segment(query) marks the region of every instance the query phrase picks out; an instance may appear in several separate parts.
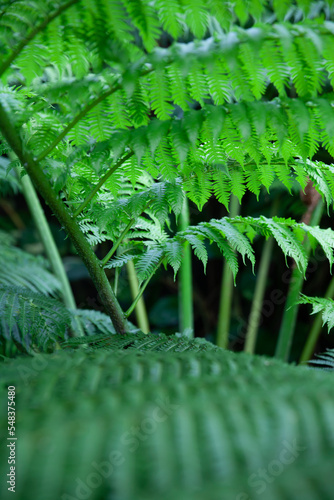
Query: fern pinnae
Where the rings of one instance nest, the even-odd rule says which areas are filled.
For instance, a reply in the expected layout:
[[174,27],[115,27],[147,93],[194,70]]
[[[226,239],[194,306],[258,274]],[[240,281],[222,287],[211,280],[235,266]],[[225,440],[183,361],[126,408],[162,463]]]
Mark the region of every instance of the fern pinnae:
[[80,0],[69,0],[69,1],[61,5],[52,13],[48,16],[19,42],[10,55],[2,64],[0,67],[0,76],[9,68],[12,63],[21,52],[33,38],[45,29],[48,24],[54,19],[61,15],[63,12],[79,1]]
[[323,321],[323,325],[327,324],[328,330],[329,332],[334,326],[334,301],[329,298],[309,297],[301,293],[298,303],[301,304],[311,304],[312,308],[311,314],[316,314],[321,312]]
[[128,159],[132,156],[133,156],[133,151],[129,151],[125,156],[109,169],[109,171],[104,175],[93,189],[74,213],[74,217],[77,217],[84,209],[89,203],[101,187],[108,179],[119,166],[120,166]]
[[163,250],[158,243],[157,244],[149,245],[147,251],[142,255],[138,259],[135,266],[140,285],[141,285],[144,280],[153,275],[154,272],[160,263],[163,256]]
[[36,340],[38,348],[44,349],[45,346],[53,344],[57,339],[65,337],[67,328],[70,324],[70,315],[66,308],[58,301],[34,292],[28,289],[15,286],[7,287],[0,285],[0,294],[2,299],[0,303],[2,319],[0,335],[8,340],[12,338],[28,351],[33,348],[32,342]]
[[113,245],[111,249],[105,257],[101,260],[101,264],[105,267],[108,262],[114,254],[119,247],[120,245],[123,241],[127,234],[130,230],[132,226],[135,221],[134,219],[130,219],[130,220],[122,232],[117,240]]
[[[141,298],[146,288],[154,274],[164,260],[163,252],[154,248],[150,255],[152,259],[148,266],[147,259],[142,259],[139,263],[136,270],[138,279],[141,286],[140,287],[137,296],[130,307],[124,314],[125,318],[128,318],[136,306],[138,302]],[[145,276],[147,277],[144,283],[143,281]],[[147,254],[150,252],[148,250]]]

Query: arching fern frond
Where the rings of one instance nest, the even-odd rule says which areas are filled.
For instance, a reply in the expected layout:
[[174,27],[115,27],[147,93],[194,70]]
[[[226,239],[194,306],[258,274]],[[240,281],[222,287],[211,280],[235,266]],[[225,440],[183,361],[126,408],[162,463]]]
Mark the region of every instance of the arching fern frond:
[[62,343],[62,347],[66,348],[73,347],[77,347],[81,345],[87,345],[92,350],[101,349],[119,352],[121,350],[140,352],[153,351],[166,352],[182,352],[186,351],[197,352],[214,352],[219,351],[219,348],[210,343],[199,338],[190,340],[186,337],[180,336],[167,336],[163,334],[151,334],[135,333],[137,334],[117,335],[97,335],[86,338],[76,338],[70,339]]
[[305,273],[308,265],[308,258],[303,243],[306,234],[311,240],[313,247],[317,244],[321,246],[331,266],[334,259],[334,232],[330,229],[322,229],[288,219],[273,217],[272,219],[262,216],[258,218],[238,216],[234,218],[213,219],[208,222],[203,222],[195,226],[189,226],[185,231],[177,232],[173,239],[168,238],[163,241],[148,244],[148,250],[138,258],[134,257],[141,282],[150,276],[161,259],[166,259],[166,263],[172,266],[176,275],[183,257],[183,247],[181,243],[186,241],[190,244],[195,254],[201,261],[205,270],[208,257],[205,242],[215,243],[222,253],[232,271],[235,280],[238,270],[238,261],[235,251],[242,256],[244,263],[246,258],[251,262],[254,268],[255,256],[251,243],[256,235],[261,235],[267,238],[273,237],[281,249],[286,258],[290,257],[294,260],[301,272]]
[[[138,498],[170,500],[174,498],[204,500],[208,498],[234,498],[255,493],[248,479],[259,470],[266,470],[276,457],[289,457],[288,468],[266,487],[266,499],[308,497],[312,500],[331,497],[333,481],[329,465],[333,457],[333,410],[333,382],[331,374],[287,365],[276,361],[218,350],[198,350],[198,344],[193,352],[168,352],[171,345],[189,344],[189,340],[155,336],[153,348],[164,344],[167,351],[142,353],[132,348],[113,351],[98,348],[90,353],[83,349],[5,362],[0,374],[3,396],[7,395],[7,387],[15,384],[20,402],[21,430],[25,438],[22,444],[26,456],[33,456],[35,460],[24,460],[21,465],[22,471],[16,482],[17,493],[29,500],[33,498],[68,499],[74,496],[77,485],[75,478],[85,478],[99,470],[113,472],[102,479],[99,487],[91,490],[92,499],[97,500],[111,495],[123,500]],[[48,456],[50,447],[57,452],[57,466],[47,482],[41,480],[49,470]],[[80,460],[68,460],[68,437],[72,438],[72,449]],[[115,456],[119,459],[118,467],[108,468]],[[0,416],[6,422],[7,408],[2,408]],[[59,428],[57,434],[52,432],[56,421]],[[39,447],[36,451],[36,431],[39,437]],[[157,477],[166,477],[166,482],[156,481]],[[145,341],[148,347],[152,341],[151,336]]]

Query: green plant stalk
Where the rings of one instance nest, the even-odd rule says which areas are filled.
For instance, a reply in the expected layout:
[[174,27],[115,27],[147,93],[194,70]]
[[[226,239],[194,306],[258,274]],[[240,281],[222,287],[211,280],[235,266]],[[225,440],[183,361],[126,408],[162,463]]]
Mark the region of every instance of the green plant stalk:
[[[305,363],[310,360],[312,356],[318,339],[320,335],[323,323],[322,313],[318,313],[315,318],[310,332],[303,350],[300,358],[299,363]],[[334,278],[332,278],[330,283],[327,289],[324,298],[334,298]]]
[[107,172],[100,180],[78,208],[74,213],[73,216],[76,217],[79,215],[90,202],[95,195],[102,186],[117,169],[118,168],[128,159],[135,154],[133,152],[129,152],[112,167],[111,167]]
[[[46,253],[52,269],[55,275],[58,279],[61,285],[61,289],[60,291],[62,299],[67,308],[74,310],[76,309],[76,304],[68,278],[62,261],[43,210],[33,185],[28,175],[24,175],[21,179],[21,185],[24,197],[28,206],[37,228]],[[84,334],[82,327],[79,321],[76,321],[76,330],[77,336],[83,336]],[[20,177],[20,170],[19,168],[16,169],[19,179]]]
[[135,308],[142,295],[151,279],[156,271],[159,267],[163,261],[163,257],[161,257],[155,268],[140,288],[138,293],[135,299],[129,308],[124,314],[125,318],[128,318]]
[[102,267],[103,265],[104,267],[114,254],[130,229],[133,224],[135,220],[135,219],[132,218],[127,225],[117,240],[113,245],[111,249],[107,254],[101,261]]
[[[135,312],[138,326],[142,332],[147,334],[150,330],[148,318],[144,300],[142,296],[141,296],[135,307]],[[131,260],[126,263],[126,264],[132,299],[135,300],[139,292],[139,284],[138,280],[133,261]]]
[[33,182],[37,190],[43,198],[66,231],[87,268],[100,296],[101,301],[112,321],[116,331],[121,334],[127,332],[127,323],[120,306],[114,294],[104,271],[101,267],[100,263],[84,236],[75,220],[53,190],[47,178],[41,169],[38,163],[24,146],[19,135],[12,124],[2,104],[0,102],[0,129],[3,135],[17,156]]
[[[179,325],[180,331],[185,333],[189,338],[193,338],[194,334],[193,302],[192,289],[192,262],[191,249],[189,243],[185,242],[183,245],[183,257],[179,272],[178,292],[179,314]],[[190,223],[188,199],[185,197],[181,213],[179,217],[178,228],[181,231],[186,230]]]
[[0,76],[8,69],[11,64],[22,51],[31,40],[47,27],[48,24],[70,7],[78,2],[80,0],[72,0],[58,7],[58,9],[50,15],[46,17],[44,21],[40,24],[35,27],[16,47],[8,58],[4,61],[0,67]]
[[[269,270],[270,260],[274,242],[274,238],[270,237],[265,242],[262,252],[261,261],[259,266],[255,289],[251,309],[244,347],[244,351],[251,354],[254,354],[255,350],[258,331],[261,314],[262,305],[265,292],[268,273]],[[274,200],[271,211],[271,216],[276,215],[280,202],[279,197]]]
[[274,240],[275,239],[271,237],[265,242],[263,250],[257,279],[254,294],[246,337],[244,351],[254,355],[256,343],[260,317],[267,280],[268,271],[270,263]]
[[[233,274],[226,262],[225,261],[224,266],[221,287],[219,311],[218,315],[217,342],[217,346],[227,349],[228,347],[228,341],[230,324],[231,310],[233,291]],[[231,194],[229,216],[232,217],[236,217],[240,212],[240,204],[238,198]]]
[[[299,308],[298,299],[302,289],[304,281],[304,275],[296,266],[293,270],[292,274],[284,312],[279,334],[275,355],[275,357],[286,361],[288,361],[290,352]],[[322,216],[324,203],[321,199],[315,208],[310,221],[310,225],[313,226],[319,224]],[[307,256],[309,256],[311,251],[311,246],[309,240],[305,239],[304,245]]]

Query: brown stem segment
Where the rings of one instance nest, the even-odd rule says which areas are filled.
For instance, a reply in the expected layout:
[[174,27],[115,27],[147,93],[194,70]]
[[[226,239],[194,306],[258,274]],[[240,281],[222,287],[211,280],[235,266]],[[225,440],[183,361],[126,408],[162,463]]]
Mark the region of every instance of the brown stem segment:
[[32,156],[30,152],[26,150],[18,133],[11,122],[5,109],[0,102],[0,128],[1,132],[17,156],[32,180],[37,190],[43,198],[66,231],[87,268],[101,299],[107,313],[110,317],[117,333],[124,334],[127,330],[127,323],[122,310],[113,292],[104,270],[102,269],[99,261],[89,245],[75,220],[70,214],[64,204],[60,201],[38,163]]

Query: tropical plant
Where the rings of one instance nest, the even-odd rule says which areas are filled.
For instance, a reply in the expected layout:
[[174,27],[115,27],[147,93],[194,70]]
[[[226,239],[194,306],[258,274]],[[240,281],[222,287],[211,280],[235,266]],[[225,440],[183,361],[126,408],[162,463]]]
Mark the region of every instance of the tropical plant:
[[[9,3],[2,14],[2,83],[0,118],[3,152],[12,151],[67,232],[88,269],[117,332],[124,333],[127,329],[124,316],[102,267],[117,267],[134,258],[141,287],[138,298],[160,264],[171,265],[176,273],[181,265],[184,241],[188,242],[205,266],[207,257],[203,239],[217,243],[235,276],[238,265],[234,250],[254,261],[249,239],[256,234],[273,235],[285,254],[294,258],[299,268],[305,271],[307,259],[300,242],[305,232],[326,246],[326,254],[331,260],[333,241],[331,230],[310,229],[294,222],[274,219],[266,221],[228,220],[213,221],[172,234],[166,234],[165,227],[169,212],[181,213],[185,193],[201,209],[212,193],[227,207],[231,191],[241,200],[246,188],[258,196],[262,185],[268,190],[276,178],[290,191],[294,179],[303,189],[310,178],[329,205],[333,194],[333,166],[311,160],[321,144],[332,154],[331,108],[332,38],[330,21],[319,22],[321,15],[306,2],[295,7],[306,19],[300,22],[264,23],[271,13],[273,21],[295,20],[296,13],[282,6],[252,3],[243,12],[242,7],[218,9],[216,3],[190,5],[165,2],[84,2],[72,0],[55,6],[51,2]],[[114,243],[110,251],[99,263],[90,245],[106,240]],[[107,43],[101,35],[101,25],[110,36]],[[276,96],[269,100],[265,98],[269,91]]]
[[[333,422],[334,400],[332,374],[288,365],[276,360],[240,353],[232,353],[201,340],[142,334],[138,335],[83,337],[72,339],[65,349],[53,354],[7,360],[1,372],[1,397],[6,400],[8,386],[17,386],[17,428],[20,450],[17,460],[16,496],[21,499],[79,500],[85,497],[96,500],[116,499],[125,500],[141,499],[196,500],[229,498],[241,500],[261,498],[262,491],[268,500],[298,498],[331,500],[333,488],[332,466],[334,426]],[[7,415],[6,407],[2,404],[0,418],[5,427]],[[1,498],[8,498],[6,482],[1,482]],[[81,344],[86,339],[86,348],[73,351],[74,344]],[[6,446],[3,450],[2,473],[6,470]]]
[[[246,190],[257,196],[279,184],[289,193],[295,185],[302,190],[311,182],[329,208],[334,199],[333,165],[314,159],[320,147],[334,156],[333,67],[334,42],[332,2],[237,0],[233,3],[222,0],[60,0],[14,0],[0,4],[0,122],[3,190],[20,186],[19,179],[28,176],[67,234],[87,268],[107,313],[75,310],[57,299],[61,287],[42,262],[9,247],[12,243],[5,235],[1,244],[10,268],[0,272],[1,339],[6,345],[1,373],[3,388],[17,386],[24,469],[16,484],[21,498],[70,499],[88,497],[114,500],[153,499],[253,498],[264,487],[267,498],[332,498],[333,480],[328,468],[333,456],[333,387],[331,375],[255,357],[230,353],[199,339],[189,340],[185,336],[143,335],[127,321],[160,265],[170,265],[176,275],[182,267],[180,279],[183,329],[192,330],[189,250],[207,266],[209,242],[219,247],[235,282],[241,258],[255,266],[254,238],[273,238],[303,279],[312,247],[320,246],[331,266],[333,262],[334,231],[283,217],[228,216],[192,224],[187,212],[187,198],[201,210],[212,195],[229,210],[231,194],[241,203]],[[131,306],[124,312],[117,298],[117,270],[133,261],[140,289]],[[171,398],[160,427],[150,414],[156,415],[158,398]],[[281,334],[278,357],[287,358],[293,330]],[[32,356],[8,360],[12,344]],[[105,241],[111,249],[99,260],[94,248]],[[110,459],[113,473],[107,473],[104,462],[122,437],[123,441]],[[268,481],[256,472],[274,463]],[[296,461],[281,462],[286,447]],[[31,264],[37,270],[32,280],[26,268]],[[114,284],[107,279],[106,270],[114,270]],[[141,438],[131,435],[132,429],[145,431]],[[221,340],[226,344],[226,325]]]

